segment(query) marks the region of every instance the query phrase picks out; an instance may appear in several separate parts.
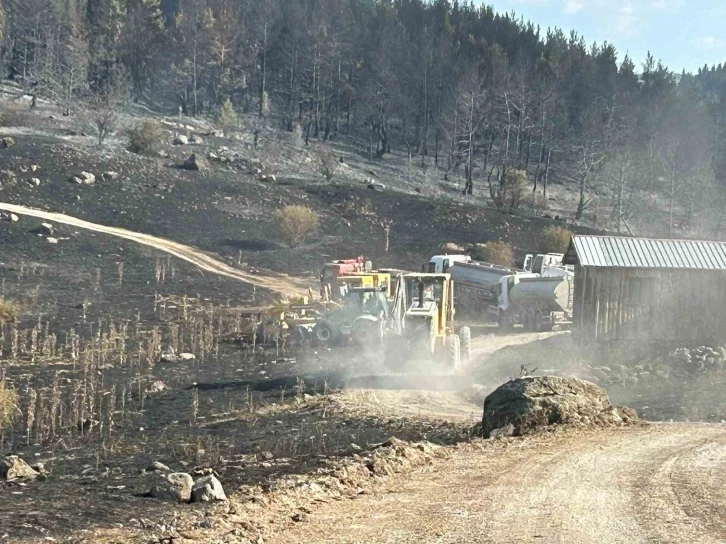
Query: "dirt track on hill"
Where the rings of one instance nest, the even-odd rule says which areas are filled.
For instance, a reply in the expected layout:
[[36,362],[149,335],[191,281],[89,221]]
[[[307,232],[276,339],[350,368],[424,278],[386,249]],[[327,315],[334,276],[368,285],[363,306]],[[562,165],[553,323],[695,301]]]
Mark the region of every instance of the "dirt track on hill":
[[306,295],[312,283],[299,278],[267,272],[263,275],[252,274],[235,268],[210,256],[198,249],[162,238],[157,237],[120,228],[102,225],[75,218],[64,214],[45,211],[23,206],[5,203],[0,203],[0,210],[84,229],[125,239],[165,252],[190,263],[205,271],[239,280],[276,293],[286,297]]
[[535,438],[487,447],[463,446],[449,458],[437,462],[409,478],[393,481],[377,492],[352,501],[343,501],[312,512],[307,523],[287,525],[271,543],[293,542],[382,543],[499,543],[522,542],[635,543],[658,542],[709,543],[726,542],[726,427],[712,425],[655,425],[643,428],[580,432],[568,431],[553,437]]

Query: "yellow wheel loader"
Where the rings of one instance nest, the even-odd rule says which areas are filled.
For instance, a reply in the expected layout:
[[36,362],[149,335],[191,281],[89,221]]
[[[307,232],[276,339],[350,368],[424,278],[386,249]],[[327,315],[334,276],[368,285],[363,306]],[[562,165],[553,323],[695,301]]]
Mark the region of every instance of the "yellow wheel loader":
[[463,327],[457,332],[455,328],[454,290],[450,274],[441,273],[404,273],[397,278],[396,287],[386,341],[385,363],[391,369],[402,370],[415,361],[432,360],[454,370],[458,368],[459,364],[469,358],[471,346],[471,334],[468,327]]

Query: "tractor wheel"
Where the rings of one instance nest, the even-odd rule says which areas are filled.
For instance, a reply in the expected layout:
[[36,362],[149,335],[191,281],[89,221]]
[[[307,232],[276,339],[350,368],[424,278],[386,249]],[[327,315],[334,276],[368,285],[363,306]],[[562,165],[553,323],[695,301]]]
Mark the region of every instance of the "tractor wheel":
[[463,327],[459,330],[460,344],[460,358],[462,362],[468,362],[471,357],[472,344],[471,335],[471,331],[469,327]]
[[456,370],[458,369],[461,357],[461,349],[460,338],[456,333],[451,335],[446,338],[447,350],[447,364],[451,370]]
[[395,336],[388,339],[384,347],[384,365],[390,370],[396,372],[403,372],[405,368],[408,356],[405,339],[399,336]]
[[334,334],[332,327],[329,323],[323,321],[316,324],[313,330],[313,341],[315,345],[323,346],[327,346],[333,342]]
[[360,320],[353,324],[352,333],[352,338],[358,345],[364,348],[372,348],[381,345],[383,341],[383,321],[378,322],[367,320]]

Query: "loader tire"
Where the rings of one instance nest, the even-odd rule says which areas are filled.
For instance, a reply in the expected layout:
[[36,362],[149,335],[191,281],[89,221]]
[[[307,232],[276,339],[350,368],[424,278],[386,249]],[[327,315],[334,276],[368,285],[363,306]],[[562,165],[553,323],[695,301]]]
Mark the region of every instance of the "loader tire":
[[470,361],[471,357],[472,344],[471,333],[470,328],[465,326],[460,329],[458,334],[460,338],[460,360],[465,363]]
[[316,324],[313,330],[313,342],[315,346],[325,346],[329,345],[333,343],[334,336],[334,332],[332,326],[328,323],[323,321]]
[[452,370],[457,370],[459,366],[461,358],[461,347],[460,338],[456,333],[451,335],[446,338],[447,349],[446,354],[448,367]]

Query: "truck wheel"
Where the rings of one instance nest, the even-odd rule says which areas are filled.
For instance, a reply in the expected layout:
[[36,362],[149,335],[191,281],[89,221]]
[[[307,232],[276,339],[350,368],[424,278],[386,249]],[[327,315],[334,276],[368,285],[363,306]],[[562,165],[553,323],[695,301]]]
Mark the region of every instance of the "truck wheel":
[[533,327],[535,332],[541,332],[545,329],[543,327],[542,316],[540,312],[535,313],[533,323],[534,321],[534,327]]
[[509,316],[503,312],[498,315],[498,327],[504,331],[511,331],[512,327],[512,322]]
[[461,357],[461,349],[460,338],[457,334],[453,334],[448,336],[446,340],[447,346],[447,363],[450,369],[454,370],[458,369]]
[[313,341],[315,345],[320,345],[324,346],[328,345],[332,343],[334,337],[334,333],[332,328],[330,324],[326,322],[320,322],[315,325],[313,332]]
[[460,358],[462,362],[468,362],[471,357],[471,346],[472,348],[471,332],[470,328],[465,326],[460,329],[458,334],[460,338]]

